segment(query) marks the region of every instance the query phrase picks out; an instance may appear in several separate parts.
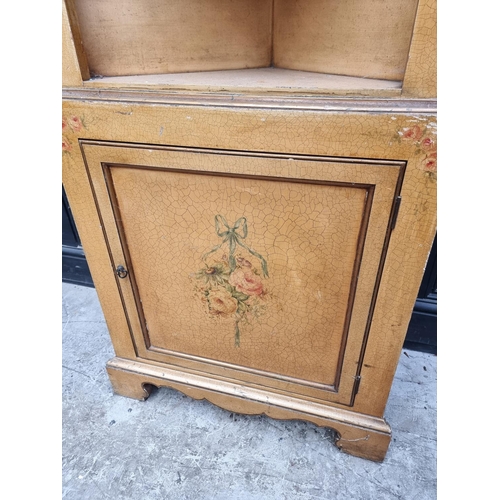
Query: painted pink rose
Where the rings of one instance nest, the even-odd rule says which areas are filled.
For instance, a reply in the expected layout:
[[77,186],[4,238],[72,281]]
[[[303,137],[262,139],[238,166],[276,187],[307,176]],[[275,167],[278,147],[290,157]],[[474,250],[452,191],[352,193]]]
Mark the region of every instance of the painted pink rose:
[[69,141],[64,137],[62,137],[62,147],[63,151],[70,151],[71,149],[71,145]]
[[422,137],[423,133],[421,129],[418,125],[408,128],[402,129],[402,138],[405,139],[413,140],[418,141]]
[[231,275],[229,279],[229,283],[236,288],[236,290],[247,295],[253,296],[257,296],[263,294],[263,286],[262,282],[259,277],[253,273],[250,269],[237,268]]
[[429,137],[425,137],[420,143],[423,150],[430,151],[435,149],[436,148],[436,144],[434,140],[433,139]]
[[430,153],[423,161],[423,166],[424,170],[431,172],[436,172],[437,168],[437,153]]
[[238,302],[227,290],[220,288],[222,289],[217,289],[211,290],[208,296],[208,301],[209,313],[215,316],[219,316],[226,317],[231,315],[236,312],[238,306]]
[[81,130],[83,126],[79,118],[75,116],[73,116],[68,119],[68,123],[72,130],[76,132],[80,131]]
[[68,124],[67,120],[63,118],[62,121],[62,130],[64,131],[68,128]]

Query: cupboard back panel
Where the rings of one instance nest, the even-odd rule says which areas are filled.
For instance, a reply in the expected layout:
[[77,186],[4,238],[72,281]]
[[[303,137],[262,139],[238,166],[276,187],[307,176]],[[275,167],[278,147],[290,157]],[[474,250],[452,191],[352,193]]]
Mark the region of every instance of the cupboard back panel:
[[292,2],[285,0],[154,0],[143,2],[136,0],[73,0],[91,75],[108,76],[146,75],[274,67],[286,69],[395,81],[403,81],[413,30],[418,0],[380,0],[376,2],[343,0],[299,0]]
[[275,0],[274,25],[274,64],[278,67],[298,70],[391,80],[403,80],[412,34],[418,0],[379,0],[375,1],[331,0]]
[[271,40],[272,0],[150,0],[146,2],[138,0],[75,0],[76,11],[90,70],[93,75],[110,76],[152,74],[266,67],[271,64]]

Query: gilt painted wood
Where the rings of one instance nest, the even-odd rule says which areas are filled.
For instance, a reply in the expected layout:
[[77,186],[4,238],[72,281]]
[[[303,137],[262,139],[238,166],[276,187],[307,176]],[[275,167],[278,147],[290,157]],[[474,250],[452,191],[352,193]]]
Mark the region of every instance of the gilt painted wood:
[[271,393],[259,387],[253,388],[230,381],[223,382],[193,373],[126,360],[118,358],[114,358],[107,363],[107,370],[115,393],[135,399],[146,400],[154,387],[169,387],[180,391],[195,399],[205,399],[216,405],[233,412],[248,414],[261,414],[278,419],[306,420],[319,426],[328,427],[335,431],[334,443],[341,451],[375,461],[383,461],[390,442],[391,434],[390,427],[383,419],[354,413],[342,409],[311,403],[307,403],[292,396],[283,396]]

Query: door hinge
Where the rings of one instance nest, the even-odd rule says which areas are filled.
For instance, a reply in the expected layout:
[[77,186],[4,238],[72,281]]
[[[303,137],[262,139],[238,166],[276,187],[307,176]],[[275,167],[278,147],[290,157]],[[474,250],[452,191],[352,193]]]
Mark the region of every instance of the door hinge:
[[398,216],[401,203],[401,196],[397,196],[395,200],[394,206],[391,223],[390,227],[391,231],[395,228]]
[[354,377],[354,387],[353,394],[354,396],[358,393],[359,389],[360,382],[361,380],[361,375],[360,377],[359,375]]

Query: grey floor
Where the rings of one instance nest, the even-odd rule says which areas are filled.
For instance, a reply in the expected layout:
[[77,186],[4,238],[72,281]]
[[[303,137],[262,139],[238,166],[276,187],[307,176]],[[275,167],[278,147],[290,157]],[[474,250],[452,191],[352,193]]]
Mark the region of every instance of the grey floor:
[[144,403],[113,394],[105,369],[105,362],[114,355],[101,309],[94,289],[63,283],[63,416],[62,499],[91,499],[215,499],[220,500],[271,499],[342,499],[383,500],[387,499],[424,500],[436,498],[436,356],[407,350],[402,353],[385,415],[393,430],[393,439],[384,463],[375,463],[342,453],[333,445],[331,431],[304,422],[272,420],[266,417],[233,414],[203,401],[193,400],[176,391],[164,388],[157,391]]

